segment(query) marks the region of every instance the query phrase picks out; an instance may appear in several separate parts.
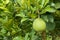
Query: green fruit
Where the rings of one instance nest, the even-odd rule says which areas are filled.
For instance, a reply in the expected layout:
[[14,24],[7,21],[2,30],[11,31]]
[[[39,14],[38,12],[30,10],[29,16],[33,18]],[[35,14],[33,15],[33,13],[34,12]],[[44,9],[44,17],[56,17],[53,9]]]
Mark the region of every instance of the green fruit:
[[42,32],[43,31],[46,29],[46,24],[43,19],[39,18],[38,18],[34,20],[33,24],[33,28],[34,30]]

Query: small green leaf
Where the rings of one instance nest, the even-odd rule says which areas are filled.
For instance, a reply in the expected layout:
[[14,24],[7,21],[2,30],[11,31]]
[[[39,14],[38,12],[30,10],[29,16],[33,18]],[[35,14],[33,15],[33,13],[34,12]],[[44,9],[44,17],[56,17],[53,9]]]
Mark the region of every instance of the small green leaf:
[[17,36],[12,39],[14,40],[23,40],[23,37],[21,36]]
[[22,18],[26,17],[24,13],[21,12],[20,14],[16,14],[15,16],[24,17]]
[[17,4],[18,2],[20,6],[21,4],[21,0],[16,0]]
[[27,20],[29,19],[27,18],[23,18],[21,19],[21,23],[22,23]]
[[40,0],[41,4],[41,8],[45,7],[44,6],[44,4],[45,0]]
[[49,0],[45,0],[44,6],[46,6],[49,2]]
[[9,10],[8,9],[4,7],[0,7],[0,9],[4,11],[4,12],[8,12],[9,14]]
[[26,4],[26,0],[16,0],[17,4],[18,2],[20,6],[21,4],[21,6]]
[[60,7],[60,3],[56,3],[55,6],[56,9],[59,9]]
[[41,4],[43,8],[44,4],[45,0],[42,0],[42,3]]
[[9,2],[9,0],[3,0],[5,1],[2,0],[4,4],[8,4]]
[[9,33],[8,31],[7,36],[10,36],[10,32]]
[[46,39],[47,40],[52,40],[52,36],[50,35],[48,35]]
[[53,7],[55,7],[55,3],[52,2],[51,5]]
[[5,34],[7,32],[4,28],[2,29],[1,30],[2,34]]

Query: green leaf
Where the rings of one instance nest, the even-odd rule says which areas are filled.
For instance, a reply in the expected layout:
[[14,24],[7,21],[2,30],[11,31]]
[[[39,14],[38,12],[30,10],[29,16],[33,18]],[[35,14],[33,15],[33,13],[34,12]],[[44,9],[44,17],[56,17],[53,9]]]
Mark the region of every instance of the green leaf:
[[57,35],[56,40],[60,40],[60,37],[58,36]]
[[41,14],[43,14],[47,12],[51,12],[52,13],[56,11],[57,10],[51,7],[49,6],[51,5],[47,5],[41,12]]
[[37,8],[36,7],[32,7],[31,5],[32,14],[33,13],[35,12]]
[[44,4],[45,0],[40,0],[41,6],[42,9],[44,6]]
[[9,32],[5,35],[10,36],[10,32]]
[[47,15],[49,22],[54,23],[54,17],[51,15]]
[[24,13],[22,12],[19,13],[21,14],[17,14],[14,16],[24,17],[22,18],[26,17]]
[[47,12],[55,12],[57,10],[53,8],[48,5],[45,9]]
[[47,4],[48,2],[49,4],[49,0],[40,0],[41,5],[39,6],[42,8],[44,8]]
[[55,7],[55,3],[52,2],[51,5],[53,7]]
[[21,6],[26,4],[26,0],[16,0],[17,4],[18,2],[20,6],[21,4]]
[[3,33],[4,35],[7,31],[3,28],[1,30],[2,35]]
[[13,19],[11,19],[7,20],[7,21],[3,23],[3,27],[7,30],[11,30],[11,29],[13,25]]
[[46,27],[48,31],[51,31],[55,29],[55,23],[48,22],[46,23],[47,27]]
[[27,18],[23,18],[21,19],[21,23],[22,23],[27,20],[29,19]]
[[4,4],[8,4],[9,2],[9,0],[2,0],[2,1]]
[[47,15],[41,15],[41,17],[44,21],[48,22],[49,21]]
[[56,9],[59,9],[60,7],[60,3],[56,3],[55,6]]
[[3,18],[3,23],[6,23],[8,20],[8,16],[6,16],[4,20]]
[[17,4],[18,2],[20,6],[21,4],[21,0],[16,0]]
[[23,37],[21,36],[17,36],[12,39],[14,40],[23,40]]
[[52,40],[52,36],[50,35],[49,34],[46,38],[46,40]]
[[54,23],[54,17],[51,15],[41,15],[41,16],[44,21]]
[[45,0],[41,0],[43,1],[41,3],[42,7],[44,7],[44,4]]
[[34,13],[33,13],[30,15],[32,19],[36,18],[38,16]]
[[35,30],[34,32],[33,28],[30,34],[31,36],[31,40],[35,40],[36,39],[34,33],[35,35]]
[[0,7],[0,10],[3,10],[4,12],[8,12],[9,14],[9,10],[8,9],[4,7]]
[[49,2],[49,0],[45,0],[44,6],[46,6]]
[[25,38],[25,40],[29,40],[29,36],[28,38],[29,34],[30,33],[26,33]]
[[3,39],[4,40],[8,40],[8,39],[5,35]]

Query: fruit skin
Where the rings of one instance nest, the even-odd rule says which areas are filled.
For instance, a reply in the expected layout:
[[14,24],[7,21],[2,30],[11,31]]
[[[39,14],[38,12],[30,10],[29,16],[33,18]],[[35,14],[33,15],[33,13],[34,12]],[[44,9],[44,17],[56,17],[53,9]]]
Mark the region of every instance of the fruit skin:
[[34,20],[33,25],[33,29],[36,31],[42,32],[43,31],[46,29],[46,24],[43,19],[39,18],[38,18]]

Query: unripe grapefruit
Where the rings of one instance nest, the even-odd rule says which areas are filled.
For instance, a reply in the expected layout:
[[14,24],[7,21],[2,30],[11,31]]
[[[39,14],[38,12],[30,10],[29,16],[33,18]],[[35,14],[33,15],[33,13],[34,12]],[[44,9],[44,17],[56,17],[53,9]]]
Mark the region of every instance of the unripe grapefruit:
[[41,31],[41,32],[45,30],[46,28],[46,24],[44,20],[40,18],[38,18],[34,20],[33,25],[33,29],[37,31]]

